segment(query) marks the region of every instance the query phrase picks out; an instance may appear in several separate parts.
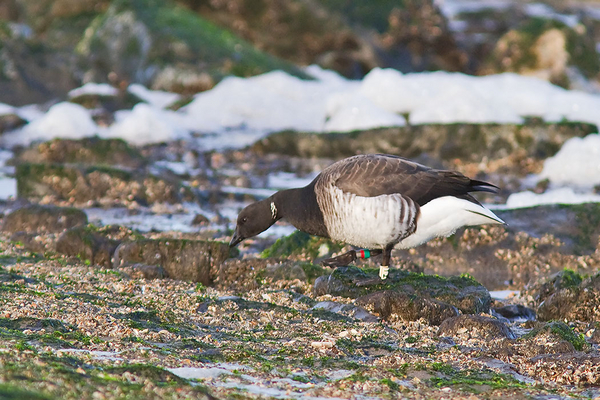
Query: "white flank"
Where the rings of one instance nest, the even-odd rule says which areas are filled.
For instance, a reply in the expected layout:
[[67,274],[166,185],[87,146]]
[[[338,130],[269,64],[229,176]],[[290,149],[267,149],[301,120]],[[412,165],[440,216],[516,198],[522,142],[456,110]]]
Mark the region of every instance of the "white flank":
[[424,243],[436,237],[443,237],[450,236],[458,229],[464,226],[471,226],[487,224],[504,224],[504,222],[491,211],[484,207],[466,200],[457,198],[452,196],[445,196],[431,201],[421,207],[421,212],[417,222],[417,228],[414,234],[411,235],[399,243],[396,247],[404,249],[415,247]]
[[346,193],[336,187],[329,187],[327,191],[329,199],[325,199],[318,195],[318,202],[324,213],[325,224],[332,239],[341,241],[353,245],[372,249],[377,248],[384,248],[387,244],[397,242],[413,226],[416,213],[416,209],[412,200],[403,198],[400,194],[384,195],[373,197],[364,197]]

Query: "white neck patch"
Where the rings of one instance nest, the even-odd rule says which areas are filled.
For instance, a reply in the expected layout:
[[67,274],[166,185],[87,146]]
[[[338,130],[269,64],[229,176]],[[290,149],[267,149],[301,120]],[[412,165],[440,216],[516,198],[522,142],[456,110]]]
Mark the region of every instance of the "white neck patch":
[[273,201],[272,203],[271,201],[270,206],[272,218],[274,220],[276,219],[277,215],[277,209]]

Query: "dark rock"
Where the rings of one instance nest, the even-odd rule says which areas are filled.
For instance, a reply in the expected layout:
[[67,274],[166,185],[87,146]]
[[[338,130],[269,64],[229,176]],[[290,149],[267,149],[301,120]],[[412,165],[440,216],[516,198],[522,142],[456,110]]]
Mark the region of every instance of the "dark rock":
[[67,229],[78,226],[86,225],[88,221],[87,216],[84,212],[76,208],[34,205],[29,205],[18,209],[5,216],[2,226],[2,231],[13,233],[21,231],[29,233],[59,233]]
[[85,227],[81,226],[69,229],[61,234],[56,243],[56,252],[70,256],[76,256],[83,260],[89,260],[92,264],[101,266],[107,268],[112,268],[112,257],[120,241],[110,239],[105,236],[95,228],[91,226]]
[[[252,150],[260,154],[273,153],[308,158],[320,158],[339,159],[361,153],[384,153],[401,154],[405,157],[415,158],[424,153],[433,158],[449,161],[458,158],[465,162],[478,162],[484,157],[492,160],[505,157],[515,151],[525,151],[529,156],[541,159],[554,155],[565,141],[572,137],[582,137],[598,131],[595,125],[580,123],[543,124],[528,125],[467,124],[427,125],[373,129],[349,134],[345,133],[317,134],[288,131],[275,134],[263,139],[252,146]],[[505,145],[498,145],[500,141]]]
[[540,321],[563,320],[596,321],[600,320],[600,273],[585,278],[571,270],[564,270],[535,285],[526,290],[525,293],[533,297],[537,308],[537,316]]
[[158,265],[163,268],[168,278],[198,282],[208,285],[216,278],[221,265],[230,255],[229,245],[223,242],[169,239],[152,240],[148,239],[119,244],[114,256],[114,268],[117,269],[124,265],[132,263],[142,263],[150,265]]
[[562,322],[558,321],[544,323],[539,323],[528,333],[522,336],[514,345],[514,349],[518,354],[530,357],[534,357],[543,354],[554,354],[571,353],[577,350],[579,351],[587,349],[589,345],[587,344],[582,336],[575,333],[569,326]]
[[274,262],[273,260],[252,258],[242,260],[238,259],[233,259],[227,260],[221,264],[215,284],[219,289],[234,290],[252,290],[258,288],[260,283],[259,281],[264,274],[264,272],[268,265]]
[[595,42],[591,36],[587,34],[585,29],[579,30],[557,22],[551,19],[534,18],[527,20],[507,32],[496,42],[495,47],[478,73],[484,75],[506,72],[522,73],[535,76],[565,87],[569,87],[569,77],[568,68],[575,69],[588,78],[597,76],[600,71],[600,61],[595,57],[589,57],[585,55],[594,50]]
[[19,231],[12,234],[10,238],[11,241],[21,243],[24,249],[36,253],[42,253],[47,250],[45,245],[40,239],[38,234],[34,233],[28,233],[23,231]]
[[380,320],[374,315],[370,313],[362,307],[357,306],[350,304],[346,304],[330,301],[324,301],[316,304],[310,309],[315,310],[323,310],[340,314],[366,322],[376,323]]
[[450,71],[466,71],[469,58],[467,53],[456,44],[455,36],[448,26],[447,20],[434,0],[405,0],[402,4],[393,8],[388,17],[389,26],[385,36],[384,47],[387,52],[386,57],[402,58],[402,62],[394,66],[406,72],[411,71],[445,70]]
[[322,275],[325,271],[320,267],[307,262],[292,261],[269,258],[249,258],[244,260],[234,259],[228,260],[223,263],[220,268],[218,277],[215,281],[216,286],[222,289],[243,291],[252,290],[257,288],[266,281],[294,281],[298,279],[302,281],[312,281],[318,276]]
[[510,320],[536,320],[536,314],[534,310],[525,306],[518,304],[512,304],[504,306],[493,308],[493,311],[503,317]]
[[[404,296],[411,296],[443,302],[455,307],[465,313],[475,313],[488,312],[490,307],[491,299],[487,289],[471,278],[464,276],[446,278],[409,272],[398,269],[391,269],[387,279],[383,281],[378,278],[378,269],[360,269],[356,267],[341,267],[334,270],[331,274],[317,278],[314,285],[314,292],[315,296],[327,294],[346,297],[357,298],[379,292],[389,291],[398,293]],[[429,303],[433,308],[435,303]],[[384,300],[377,300],[378,304]]]
[[137,263],[133,264],[126,264],[118,267],[117,270],[123,273],[130,278],[135,279],[162,279],[166,277],[165,270],[161,266],[155,265],[149,265],[141,263]]
[[192,225],[196,226],[197,225],[204,226],[209,224],[210,222],[210,220],[205,216],[201,214],[196,214],[193,220],[192,221]]
[[145,165],[146,161],[139,151],[120,139],[101,139],[96,137],[77,140],[61,139],[57,139],[39,144],[26,149],[16,157],[16,163],[53,164],[66,164],[99,165],[111,167],[121,166],[130,169],[137,169]]
[[5,114],[0,116],[0,134],[6,132],[13,130],[22,126],[26,124],[27,122],[15,114]]
[[572,270],[565,269],[529,286],[525,289],[525,293],[529,296],[533,297],[534,301],[539,304],[543,302],[555,293],[564,289],[577,289],[583,280],[583,277],[579,274]]
[[17,193],[20,198],[36,199],[48,197],[55,201],[67,201],[71,203],[86,204],[91,202],[109,205],[128,203],[135,201],[142,204],[158,203],[178,203],[185,198],[190,200],[193,196],[190,191],[181,186],[178,181],[173,182],[148,174],[134,174],[120,169],[105,167],[76,167],[52,164],[36,164],[22,163],[16,167]]
[[279,264],[271,264],[266,266],[265,273],[265,277],[274,280],[272,281],[285,280],[293,280],[298,279],[302,281],[307,281],[307,275],[302,267],[299,263],[291,262],[286,262]]
[[389,290],[384,290],[362,296],[356,299],[356,304],[370,308],[384,319],[388,319],[393,313],[402,319],[408,321],[414,321],[423,318],[431,325],[439,325],[446,319],[457,316],[459,313],[456,307],[438,300],[424,298],[414,294],[410,294]]
[[492,318],[479,315],[462,315],[449,318],[442,322],[438,331],[438,336],[456,336],[461,331],[466,332],[471,336],[486,339],[497,339],[501,338],[514,339],[517,337],[506,324],[498,320]]

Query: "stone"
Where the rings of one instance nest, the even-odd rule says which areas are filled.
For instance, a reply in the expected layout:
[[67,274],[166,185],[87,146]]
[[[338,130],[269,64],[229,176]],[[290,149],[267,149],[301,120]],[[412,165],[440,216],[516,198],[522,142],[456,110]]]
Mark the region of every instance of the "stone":
[[462,315],[449,318],[442,322],[438,331],[438,336],[457,336],[460,332],[464,332],[472,337],[476,337],[489,340],[494,339],[515,339],[516,335],[512,331],[505,323],[496,319],[479,315]]
[[379,322],[379,318],[372,314],[362,307],[349,304],[345,304],[332,301],[323,301],[314,305],[311,309],[314,310],[323,310],[340,314],[349,317],[357,319],[361,321],[366,322],[374,323]]
[[372,304],[380,304],[383,310],[390,310],[385,302],[385,297],[392,297],[402,302],[407,301],[411,297],[424,299],[422,303],[434,308],[441,307],[438,302],[455,307],[464,313],[475,313],[488,312],[491,304],[491,298],[487,289],[471,278],[464,276],[447,278],[410,272],[398,269],[391,269],[387,279],[383,281],[378,278],[378,269],[370,268],[360,269],[354,266],[337,268],[329,275],[324,275],[316,279],[313,289],[314,296],[328,295],[358,298],[376,293],[386,293],[373,297],[366,297]]
[[22,126],[28,123],[20,117],[15,114],[4,114],[0,116],[0,134],[6,132],[13,130]]
[[29,205],[18,209],[5,216],[2,226],[2,231],[12,233],[22,231],[28,233],[60,233],[65,230],[73,227],[86,225],[88,221],[87,216],[84,212],[76,208],[36,205]]
[[222,264],[230,255],[230,250],[228,244],[223,242],[175,239],[145,239],[120,244],[115,251],[113,267],[117,269],[127,264],[143,263],[149,265],[158,265],[164,269],[166,277],[173,279],[201,282],[205,285],[210,285],[215,279]]
[[205,226],[209,224],[210,222],[210,220],[205,216],[201,214],[196,214],[191,224],[195,226],[199,225],[200,226]]
[[131,264],[126,264],[118,267],[116,270],[123,273],[128,277],[132,279],[162,279],[166,277],[165,269],[160,266],[156,265],[149,265],[141,263],[135,263]]
[[129,169],[137,169],[143,167],[146,163],[145,159],[138,150],[131,146],[123,140],[119,139],[101,139],[96,137],[77,140],[63,139],[56,139],[29,147],[17,155],[15,162],[20,163],[47,164],[65,164],[98,165],[112,167],[123,167]]
[[409,294],[391,290],[385,290],[365,295],[357,298],[355,302],[359,305],[372,310],[384,319],[389,319],[392,314],[396,315],[406,321],[415,321],[423,318],[431,325],[439,325],[446,319],[457,316],[459,313],[456,307],[441,301],[426,298],[413,294]]
[[17,192],[18,197],[30,199],[42,199],[56,201],[65,201],[71,204],[81,204],[86,205],[90,203],[103,205],[128,204],[134,201],[143,205],[154,203],[178,203],[185,199],[190,200],[194,197],[190,190],[182,186],[178,180],[167,180],[153,175],[142,173],[134,173],[120,169],[100,166],[80,167],[56,164],[43,164],[23,163],[16,166]]
[[291,262],[285,262],[278,264],[270,264],[266,266],[265,273],[265,277],[274,280],[272,281],[285,280],[296,280],[307,281],[307,276],[303,268],[299,263]]
[[492,311],[509,320],[519,320],[532,321],[536,319],[536,314],[534,310],[528,307],[518,304],[512,304],[499,307],[494,307]]
[[588,349],[589,347],[582,335],[575,333],[568,325],[563,322],[557,321],[537,323],[532,330],[518,339],[513,346],[513,350],[518,354],[530,357],[535,357],[544,354],[556,354],[571,353]]
[[459,158],[464,162],[478,162],[482,159],[494,160],[506,157],[514,152],[523,151],[528,155],[542,160],[555,154],[566,140],[572,137],[582,137],[598,131],[595,125],[583,123],[533,123],[523,125],[497,124],[468,124],[428,125],[370,129],[353,134],[341,133],[316,134],[303,132],[285,131],[271,135],[255,143],[250,150],[259,154],[281,154],[305,158],[318,158],[339,159],[361,153],[384,153],[401,154],[405,157],[414,159],[424,154],[437,160],[448,161]]
[[76,256],[83,260],[87,260],[92,264],[101,266],[105,268],[112,268],[112,257],[120,241],[109,239],[92,226],[81,226],[73,228],[67,230],[60,235],[56,243],[56,251],[67,256]]
[[565,269],[530,287],[524,292],[534,299],[534,303],[537,307],[537,316],[540,321],[563,320],[575,320],[591,322],[600,320],[600,272],[585,278],[571,270]]
[[586,29],[579,29],[565,25],[552,20],[530,19],[508,31],[497,41],[495,47],[479,70],[479,74],[484,75],[505,72],[514,72],[524,75],[534,76],[565,87],[570,87],[568,68],[577,69],[580,75],[590,78],[596,76],[600,70],[600,61],[595,57],[586,56],[594,47],[594,40],[586,34]]
[[13,242],[17,242],[21,244],[24,249],[36,253],[42,253],[48,250],[44,244],[40,239],[38,233],[29,233],[22,231],[17,231],[11,235],[10,240]]

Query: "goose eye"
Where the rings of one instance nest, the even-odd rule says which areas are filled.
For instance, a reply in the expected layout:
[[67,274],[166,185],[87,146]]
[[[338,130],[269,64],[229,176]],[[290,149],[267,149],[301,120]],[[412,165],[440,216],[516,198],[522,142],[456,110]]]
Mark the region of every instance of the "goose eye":
[[241,220],[241,223],[245,223],[249,220],[248,219],[247,217],[243,217]]

